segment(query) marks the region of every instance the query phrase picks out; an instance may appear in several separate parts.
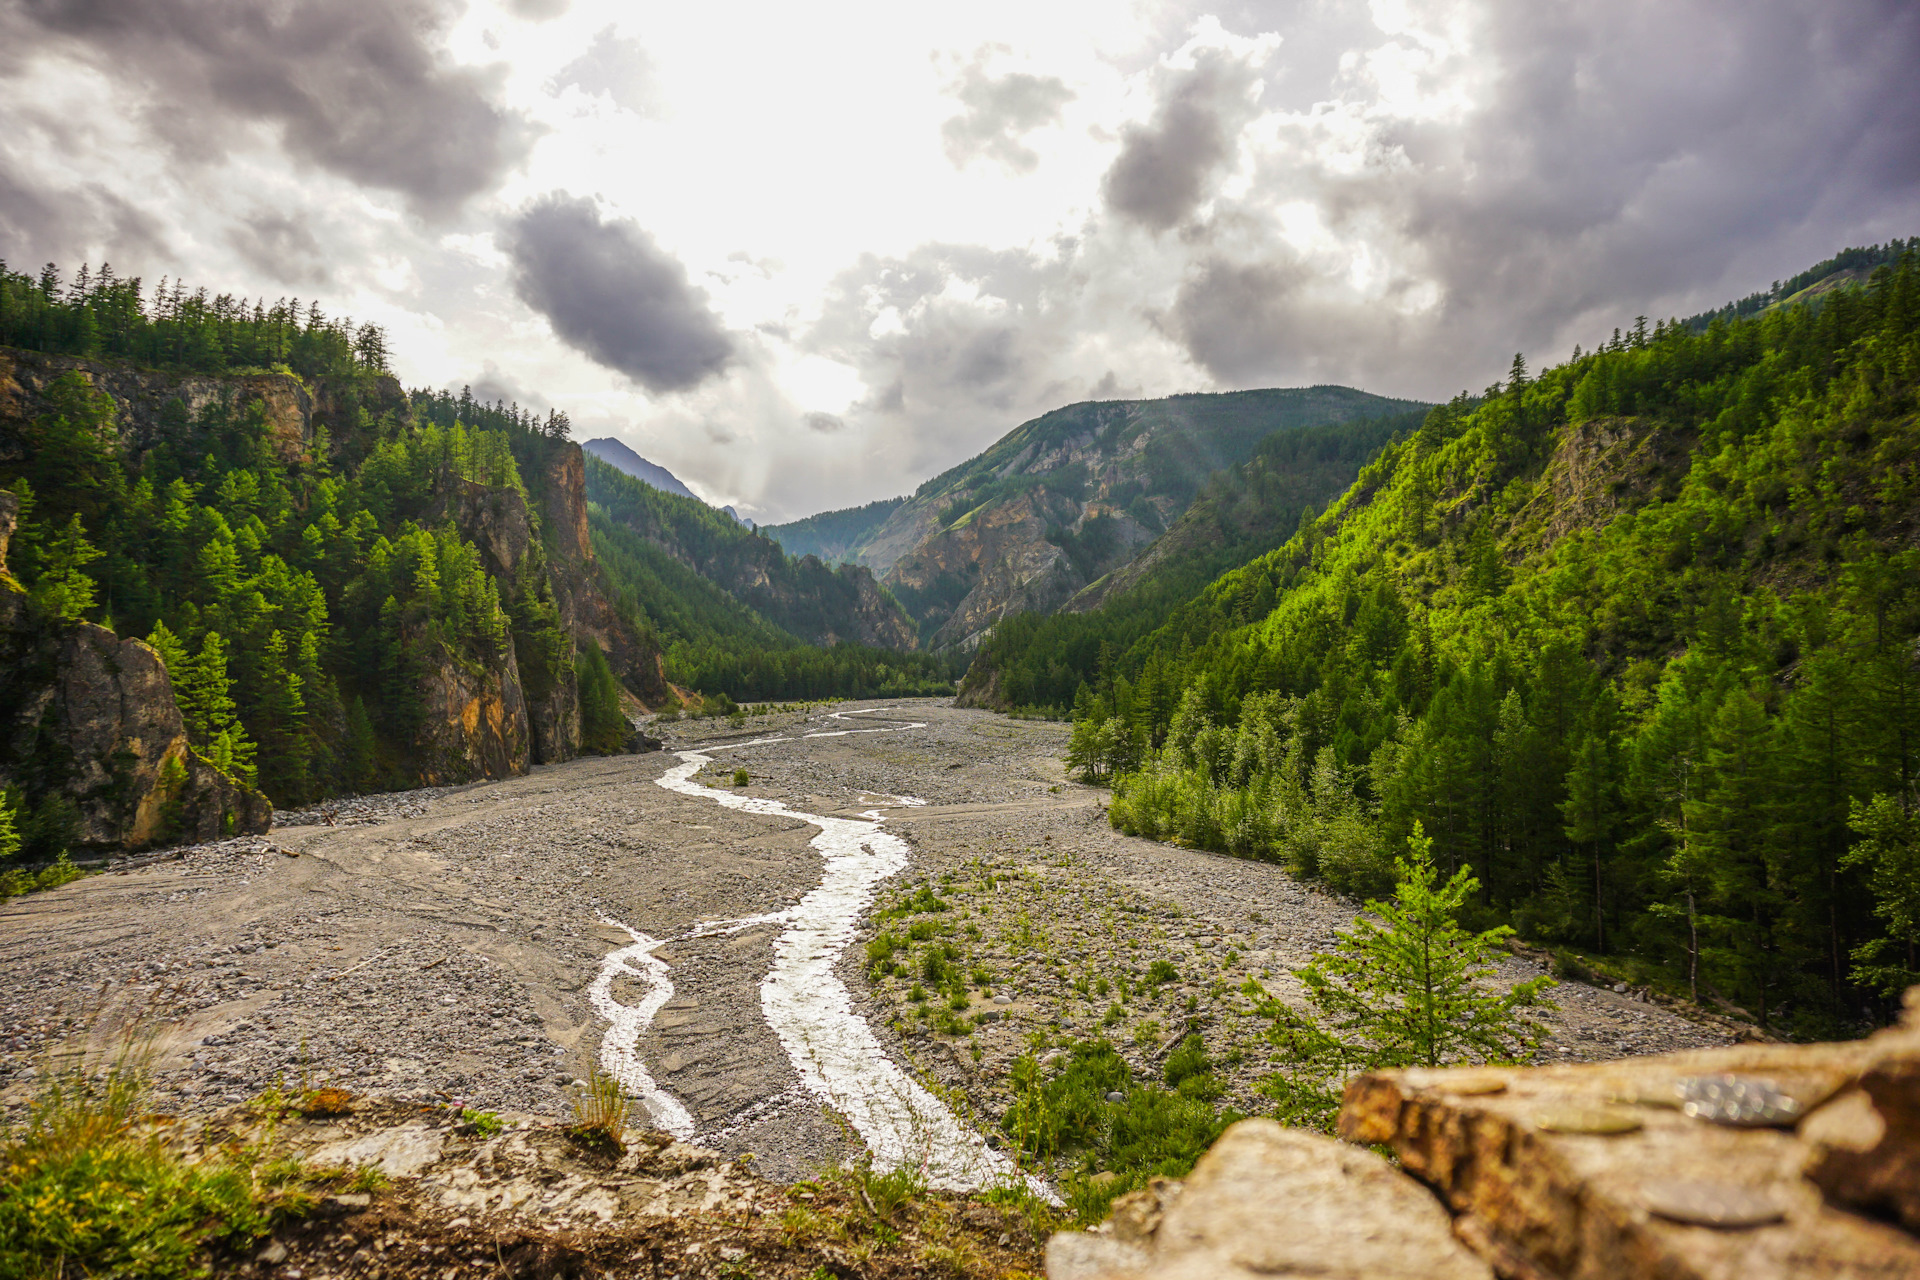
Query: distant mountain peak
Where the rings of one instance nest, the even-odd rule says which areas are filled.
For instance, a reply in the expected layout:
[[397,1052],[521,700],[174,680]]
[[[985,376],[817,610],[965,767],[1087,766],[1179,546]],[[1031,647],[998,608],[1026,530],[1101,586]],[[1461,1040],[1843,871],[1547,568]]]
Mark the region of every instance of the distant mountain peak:
[[[617,469],[659,490],[706,503],[669,471],[639,455],[622,442],[610,436],[583,442],[582,449]],[[731,505],[718,509],[748,529],[756,528],[753,520],[740,516]]]
[[639,479],[657,489],[700,501],[699,497],[668,470],[642,457],[621,441],[608,436],[583,442],[583,450],[625,473]]

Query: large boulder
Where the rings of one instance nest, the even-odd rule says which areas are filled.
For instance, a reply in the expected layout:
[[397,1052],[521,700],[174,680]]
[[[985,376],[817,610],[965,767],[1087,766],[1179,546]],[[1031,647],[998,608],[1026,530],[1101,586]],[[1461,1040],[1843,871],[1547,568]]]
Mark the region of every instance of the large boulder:
[[1049,1280],[1249,1280],[1279,1277],[1366,1277],[1370,1280],[1491,1280],[1492,1270],[1454,1238],[1448,1213],[1431,1193],[1372,1152],[1311,1132],[1287,1129],[1270,1120],[1252,1119],[1233,1125],[1200,1161],[1182,1189],[1163,1183],[1120,1200],[1104,1233],[1061,1233],[1050,1242],[1047,1257]]

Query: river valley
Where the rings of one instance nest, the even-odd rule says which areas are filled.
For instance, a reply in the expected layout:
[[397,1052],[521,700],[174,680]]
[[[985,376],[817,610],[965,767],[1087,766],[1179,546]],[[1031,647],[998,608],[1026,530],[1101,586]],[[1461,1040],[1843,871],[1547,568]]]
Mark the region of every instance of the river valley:
[[[205,846],[0,905],[0,1103],[22,1106],[56,1045],[110,1052],[116,1027],[152,1031],[160,1105],[182,1110],[240,1101],[273,1084],[332,1085],[560,1119],[567,1088],[597,1062],[637,1098],[651,1125],[733,1154],[752,1152],[763,1173],[792,1179],[870,1148],[880,1164],[913,1163],[944,1187],[976,1186],[1011,1175],[993,1124],[1008,1102],[1006,1071],[1021,1052],[1095,1034],[1110,1038],[1139,1073],[1152,1074],[1180,1036],[1198,1031],[1220,1068],[1229,1104],[1260,1111],[1259,1079],[1274,1067],[1242,991],[1250,978],[1281,999],[1299,999],[1291,970],[1328,945],[1357,909],[1271,866],[1126,838],[1107,826],[1103,792],[1068,781],[1061,764],[1066,725],[1010,719],[929,699],[855,704],[660,726],[664,753],[569,762],[502,782],[374,798],[255,837]],[[1620,992],[1566,983],[1555,991],[1549,1059],[1580,1060],[1726,1043],[1727,1035]],[[1539,970],[1515,958],[1502,975],[1516,981]]]

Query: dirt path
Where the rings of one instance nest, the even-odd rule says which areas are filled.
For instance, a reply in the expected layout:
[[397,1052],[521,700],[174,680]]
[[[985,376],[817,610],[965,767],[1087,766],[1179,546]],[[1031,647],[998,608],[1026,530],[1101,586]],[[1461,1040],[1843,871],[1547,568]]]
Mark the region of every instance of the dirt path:
[[[560,1115],[566,1086],[612,1044],[655,1090],[656,1120],[729,1152],[752,1151],[770,1176],[797,1177],[859,1148],[766,1016],[778,950],[810,916],[796,911],[834,866],[817,818],[900,838],[907,865],[880,888],[882,905],[922,882],[939,888],[968,964],[995,971],[943,1030],[900,978],[869,979],[863,943],[874,927],[834,934],[832,971],[881,1054],[924,1084],[952,1086],[989,1118],[1001,1097],[997,1071],[1038,1032],[1104,1032],[1132,1046],[1150,1021],[1165,1033],[1217,987],[1265,972],[1283,995],[1286,970],[1325,944],[1353,911],[1271,867],[1127,839],[1105,825],[1099,792],[1066,782],[1059,762],[1066,726],[1016,721],[925,700],[752,718],[745,730],[710,721],[670,727],[667,753],[543,767],[525,778],[397,798],[364,825],[290,827],[0,905],[0,1101],[15,1107],[27,1098],[39,1053],[79,1027],[143,1022],[163,1028],[157,1047],[163,1102],[197,1106],[243,1099],[279,1079],[460,1099],[478,1107]],[[1580,988],[1564,1001],[1556,1055],[1589,1057],[1719,1042],[1719,1037],[1615,993]],[[1165,956],[1182,976],[1120,1002],[1096,988]],[[1221,1008],[1207,1032],[1211,1048],[1243,1054],[1239,1076],[1255,1077],[1257,1047]],[[798,1014],[834,1003],[817,967]],[[875,734],[861,707],[925,728]],[[672,771],[686,771],[691,795],[658,785]],[[700,751],[714,764],[689,771],[680,751]],[[725,807],[705,791],[768,802]],[[747,787],[729,785],[735,766],[749,770]]]

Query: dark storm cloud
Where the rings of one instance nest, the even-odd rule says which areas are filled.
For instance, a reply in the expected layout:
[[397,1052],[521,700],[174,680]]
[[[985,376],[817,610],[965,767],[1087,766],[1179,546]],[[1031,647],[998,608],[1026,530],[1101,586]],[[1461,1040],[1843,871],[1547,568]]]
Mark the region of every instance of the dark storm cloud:
[[690,284],[684,265],[660,248],[649,234],[629,219],[603,220],[594,201],[555,192],[526,208],[506,229],[506,248],[514,264],[514,286],[521,300],[548,318],[558,336],[571,346],[655,392],[686,391],[720,372],[734,356],[734,343],[711,308],[705,293]]
[[527,123],[495,104],[498,72],[450,64],[429,44],[447,12],[427,0],[137,0],[23,0],[15,28],[43,48],[57,47],[93,64],[120,84],[142,87],[151,99],[145,122],[184,159],[208,160],[220,158],[234,139],[235,123],[260,123],[276,129],[289,154],[363,185],[400,193],[418,213],[441,217],[492,185],[525,156],[532,136]]
[[[1855,0],[1767,0],[1733,7],[1649,2],[1585,7],[1502,0],[1478,10],[1468,51],[1432,74],[1473,84],[1473,107],[1462,116],[1391,118],[1375,108],[1365,164],[1329,151],[1322,118],[1303,111],[1248,132],[1265,146],[1245,195],[1219,201],[1205,242],[1161,325],[1209,373],[1238,384],[1321,374],[1435,395],[1497,377],[1515,348],[1557,358],[1639,314],[1683,314],[1753,290],[1846,246],[1920,231],[1920,7]],[[1280,238],[1272,209],[1287,199],[1312,204],[1333,244],[1372,244],[1379,294],[1364,304],[1343,284],[1353,259],[1345,252],[1303,259]],[[1169,193],[1198,166],[1169,152]],[[1167,225],[1180,203],[1167,194],[1158,225]],[[1210,156],[1211,139],[1198,127],[1197,156]],[[1116,178],[1110,174],[1110,201],[1126,213]],[[1353,83],[1351,102],[1370,97],[1365,80]]]
[[658,112],[654,63],[638,39],[618,37],[615,27],[609,26],[598,33],[585,52],[554,76],[551,88],[556,92],[571,85],[589,94],[606,93],[617,106],[644,117]]
[[1215,258],[1203,261],[1194,275],[1181,285],[1169,318],[1172,332],[1195,359],[1217,379],[1229,383],[1260,375],[1270,370],[1276,354],[1298,348],[1299,342],[1288,343],[1295,318],[1289,304],[1304,275],[1297,267],[1273,262],[1238,264]]
[[1122,149],[1103,179],[1103,193],[1108,207],[1119,216],[1158,232],[1184,221],[1204,201],[1212,173],[1232,156],[1235,137],[1250,114],[1249,92],[1255,75],[1249,67],[1220,50],[1202,50],[1194,68],[1171,78],[1149,123],[1130,127],[1123,134]]
[[1039,155],[1022,142],[1028,133],[1059,120],[1061,109],[1076,96],[1060,79],[1015,72],[996,77],[987,74],[985,53],[968,67],[951,90],[964,109],[941,127],[945,153],[954,166],[963,168],[976,158],[987,157],[1014,173],[1030,173],[1038,166]]
[[290,285],[325,283],[330,279],[322,247],[303,216],[259,209],[227,233],[229,242],[248,264],[264,275]]

